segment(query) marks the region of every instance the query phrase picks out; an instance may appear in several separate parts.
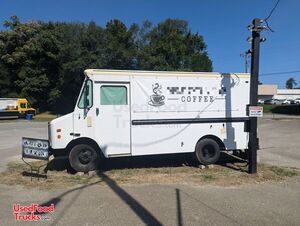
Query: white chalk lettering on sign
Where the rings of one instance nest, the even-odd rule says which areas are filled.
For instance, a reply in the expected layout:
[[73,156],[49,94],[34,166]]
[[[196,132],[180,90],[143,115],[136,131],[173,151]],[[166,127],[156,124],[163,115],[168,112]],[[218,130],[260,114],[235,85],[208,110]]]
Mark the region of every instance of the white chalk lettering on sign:
[[33,149],[29,148],[24,148],[24,154],[28,156],[33,156],[37,157],[46,158],[48,157],[48,151],[38,150]]
[[37,140],[24,139],[23,141],[23,145],[24,147],[33,148],[43,149],[47,150],[49,148],[48,146],[48,142],[45,142]]

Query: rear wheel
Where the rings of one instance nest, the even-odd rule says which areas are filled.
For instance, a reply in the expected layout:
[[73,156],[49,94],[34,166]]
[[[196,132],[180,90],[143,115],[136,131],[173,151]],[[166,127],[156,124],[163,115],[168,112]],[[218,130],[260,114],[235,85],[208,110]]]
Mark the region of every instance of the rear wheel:
[[78,172],[86,172],[97,169],[98,166],[100,161],[99,155],[95,149],[89,145],[83,144],[78,144],[72,148],[69,154],[69,159],[71,167]]
[[218,144],[215,140],[207,138],[206,138],[199,141],[196,146],[195,154],[197,159],[201,164],[206,165],[213,164],[219,160],[220,154],[220,148]]

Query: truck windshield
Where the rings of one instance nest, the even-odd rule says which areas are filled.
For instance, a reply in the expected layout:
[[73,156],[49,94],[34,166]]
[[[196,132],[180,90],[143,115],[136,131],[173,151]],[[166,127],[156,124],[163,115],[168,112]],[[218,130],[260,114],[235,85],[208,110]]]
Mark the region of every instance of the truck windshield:
[[26,103],[20,103],[20,107],[26,109],[27,107]]
[[78,107],[82,109],[88,109],[92,107],[93,103],[93,85],[92,80],[88,79],[87,81],[86,79],[85,85],[82,92],[78,103]]

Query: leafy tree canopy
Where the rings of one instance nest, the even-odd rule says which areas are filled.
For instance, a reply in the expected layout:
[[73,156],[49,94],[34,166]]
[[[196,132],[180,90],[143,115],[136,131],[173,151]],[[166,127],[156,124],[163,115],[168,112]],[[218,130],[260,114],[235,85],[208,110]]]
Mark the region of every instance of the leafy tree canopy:
[[296,80],[293,78],[289,78],[286,82],[286,88],[289,89],[293,89],[297,84]]
[[212,62],[208,56],[203,38],[200,34],[191,32],[187,21],[175,19],[168,19],[155,25],[146,20],[141,26],[133,23],[129,28],[120,20],[110,20],[105,27],[101,27],[92,22],[87,24],[81,23],[49,22],[34,21],[23,23],[16,16],[12,17],[4,22],[5,30],[0,32],[0,97],[23,97],[28,98],[32,105],[36,107],[41,111],[49,110],[59,113],[64,113],[72,111],[84,78],[83,71],[88,68],[160,70],[205,71],[212,71]]

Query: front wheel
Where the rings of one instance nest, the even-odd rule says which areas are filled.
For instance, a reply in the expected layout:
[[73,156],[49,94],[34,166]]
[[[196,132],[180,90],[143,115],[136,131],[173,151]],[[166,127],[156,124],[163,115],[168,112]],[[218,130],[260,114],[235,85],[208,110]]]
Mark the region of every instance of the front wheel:
[[201,164],[206,165],[213,164],[219,160],[220,154],[220,148],[218,144],[215,140],[207,138],[206,138],[199,141],[196,146],[195,154],[197,159]]
[[88,145],[84,144],[81,144],[74,146],[71,150],[69,154],[69,161],[72,168],[78,172],[86,172],[97,169],[97,168],[99,164],[99,155],[96,150],[92,147]]

